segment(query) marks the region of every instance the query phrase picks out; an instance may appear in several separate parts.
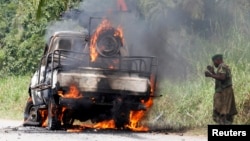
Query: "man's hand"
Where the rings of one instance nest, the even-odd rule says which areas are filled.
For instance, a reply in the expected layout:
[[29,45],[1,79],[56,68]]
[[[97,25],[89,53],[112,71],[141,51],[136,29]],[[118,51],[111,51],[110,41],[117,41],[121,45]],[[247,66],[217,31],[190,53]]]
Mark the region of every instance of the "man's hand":
[[215,74],[214,67],[209,65],[207,66],[207,70],[213,74]]
[[212,75],[212,73],[208,71],[205,71],[205,77],[211,77]]

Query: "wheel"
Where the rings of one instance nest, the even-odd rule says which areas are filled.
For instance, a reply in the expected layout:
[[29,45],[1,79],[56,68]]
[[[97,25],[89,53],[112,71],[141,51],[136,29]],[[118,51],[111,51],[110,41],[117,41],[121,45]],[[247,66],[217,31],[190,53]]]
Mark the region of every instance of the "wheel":
[[117,113],[114,118],[116,127],[119,129],[124,129],[125,128],[125,124],[126,126],[129,122],[129,111],[128,110],[124,110],[122,111],[121,109],[120,113]]
[[61,124],[61,123],[58,117],[59,113],[59,109],[55,102],[54,98],[52,96],[49,100],[48,107],[48,129],[51,130],[56,130],[60,128]]
[[73,126],[74,120],[74,118],[72,118],[72,114],[69,110],[65,110],[63,114],[63,118],[62,119],[63,123],[63,127],[65,128],[69,128]]
[[121,46],[122,46],[122,40],[119,36],[115,36],[117,30],[113,28],[110,29],[102,30],[100,34],[97,39],[96,49],[97,51],[101,56],[108,57],[114,56],[118,54]]
[[29,97],[26,103],[25,109],[24,112],[24,121],[23,125],[26,126],[41,126],[42,122],[41,120],[41,116],[39,112],[37,107],[34,106],[33,102],[31,97]]
[[126,126],[129,122],[129,110],[128,105],[124,103],[122,99],[118,98],[114,103],[112,111],[113,113],[113,118],[115,122],[116,128],[120,129],[124,129],[125,128],[125,124]]

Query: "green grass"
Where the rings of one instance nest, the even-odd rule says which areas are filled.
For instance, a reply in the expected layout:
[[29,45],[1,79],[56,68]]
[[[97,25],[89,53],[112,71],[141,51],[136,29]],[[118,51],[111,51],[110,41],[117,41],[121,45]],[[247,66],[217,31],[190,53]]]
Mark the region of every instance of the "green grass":
[[8,76],[10,77],[0,78],[0,118],[7,119],[23,119],[23,113],[27,98],[28,98],[28,87],[30,79],[30,77],[28,76]]
[[[214,124],[212,117],[214,86],[214,80],[211,78],[204,78],[204,72],[207,65],[211,64],[211,56],[217,53],[222,53],[225,59],[223,60],[232,68],[233,81],[233,85],[237,107],[239,113],[235,118],[235,124],[250,124],[250,62],[249,64],[250,57],[250,44],[247,36],[245,37],[238,33],[234,33],[231,37],[219,39],[217,43],[215,39],[213,42],[199,39],[195,42],[198,46],[194,47],[190,47],[186,54],[187,59],[192,63],[194,69],[194,73],[190,74],[192,79],[185,81],[173,83],[171,80],[165,80],[159,84],[159,92],[163,97],[155,99],[153,108],[150,110],[148,120],[151,126],[165,127],[169,127],[177,129],[189,127],[188,128],[206,127],[209,124]],[[160,119],[156,117],[160,115]]]

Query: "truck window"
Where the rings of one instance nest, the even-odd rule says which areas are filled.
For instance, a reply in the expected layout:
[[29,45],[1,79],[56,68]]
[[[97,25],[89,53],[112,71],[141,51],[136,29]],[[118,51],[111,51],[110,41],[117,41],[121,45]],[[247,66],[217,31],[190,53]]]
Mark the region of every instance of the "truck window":
[[62,39],[59,41],[59,49],[67,50],[71,50],[71,41],[70,40]]

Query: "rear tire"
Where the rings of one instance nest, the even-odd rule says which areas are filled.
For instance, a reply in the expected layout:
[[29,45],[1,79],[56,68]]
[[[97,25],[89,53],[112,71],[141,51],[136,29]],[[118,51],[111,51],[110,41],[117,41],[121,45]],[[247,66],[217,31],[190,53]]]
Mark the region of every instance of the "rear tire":
[[48,129],[51,130],[56,130],[60,128],[61,124],[61,123],[58,118],[59,113],[58,106],[57,106],[53,97],[51,97],[48,104]]
[[118,129],[123,129],[127,127],[125,127],[129,122],[129,115],[130,111],[128,107],[128,105],[123,102],[123,100],[124,99],[118,98],[114,103],[112,111],[113,113],[113,119],[115,120],[115,124]]
[[115,116],[114,121],[115,119],[115,124],[118,129],[122,129],[126,128],[126,126],[129,122],[129,111],[125,110],[121,111],[120,112],[120,113]]
[[67,111],[64,111],[62,120],[63,124],[63,127],[66,128],[71,128],[72,127],[74,122],[74,118],[70,117],[72,116],[72,114],[69,110],[65,110]]
[[34,106],[33,102],[31,97],[29,97],[26,103],[25,109],[24,112],[24,121],[23,125],[26,126],[38,126],[40,127],[42,123],[41,118],[41,116],[38,110],[38,108]]

